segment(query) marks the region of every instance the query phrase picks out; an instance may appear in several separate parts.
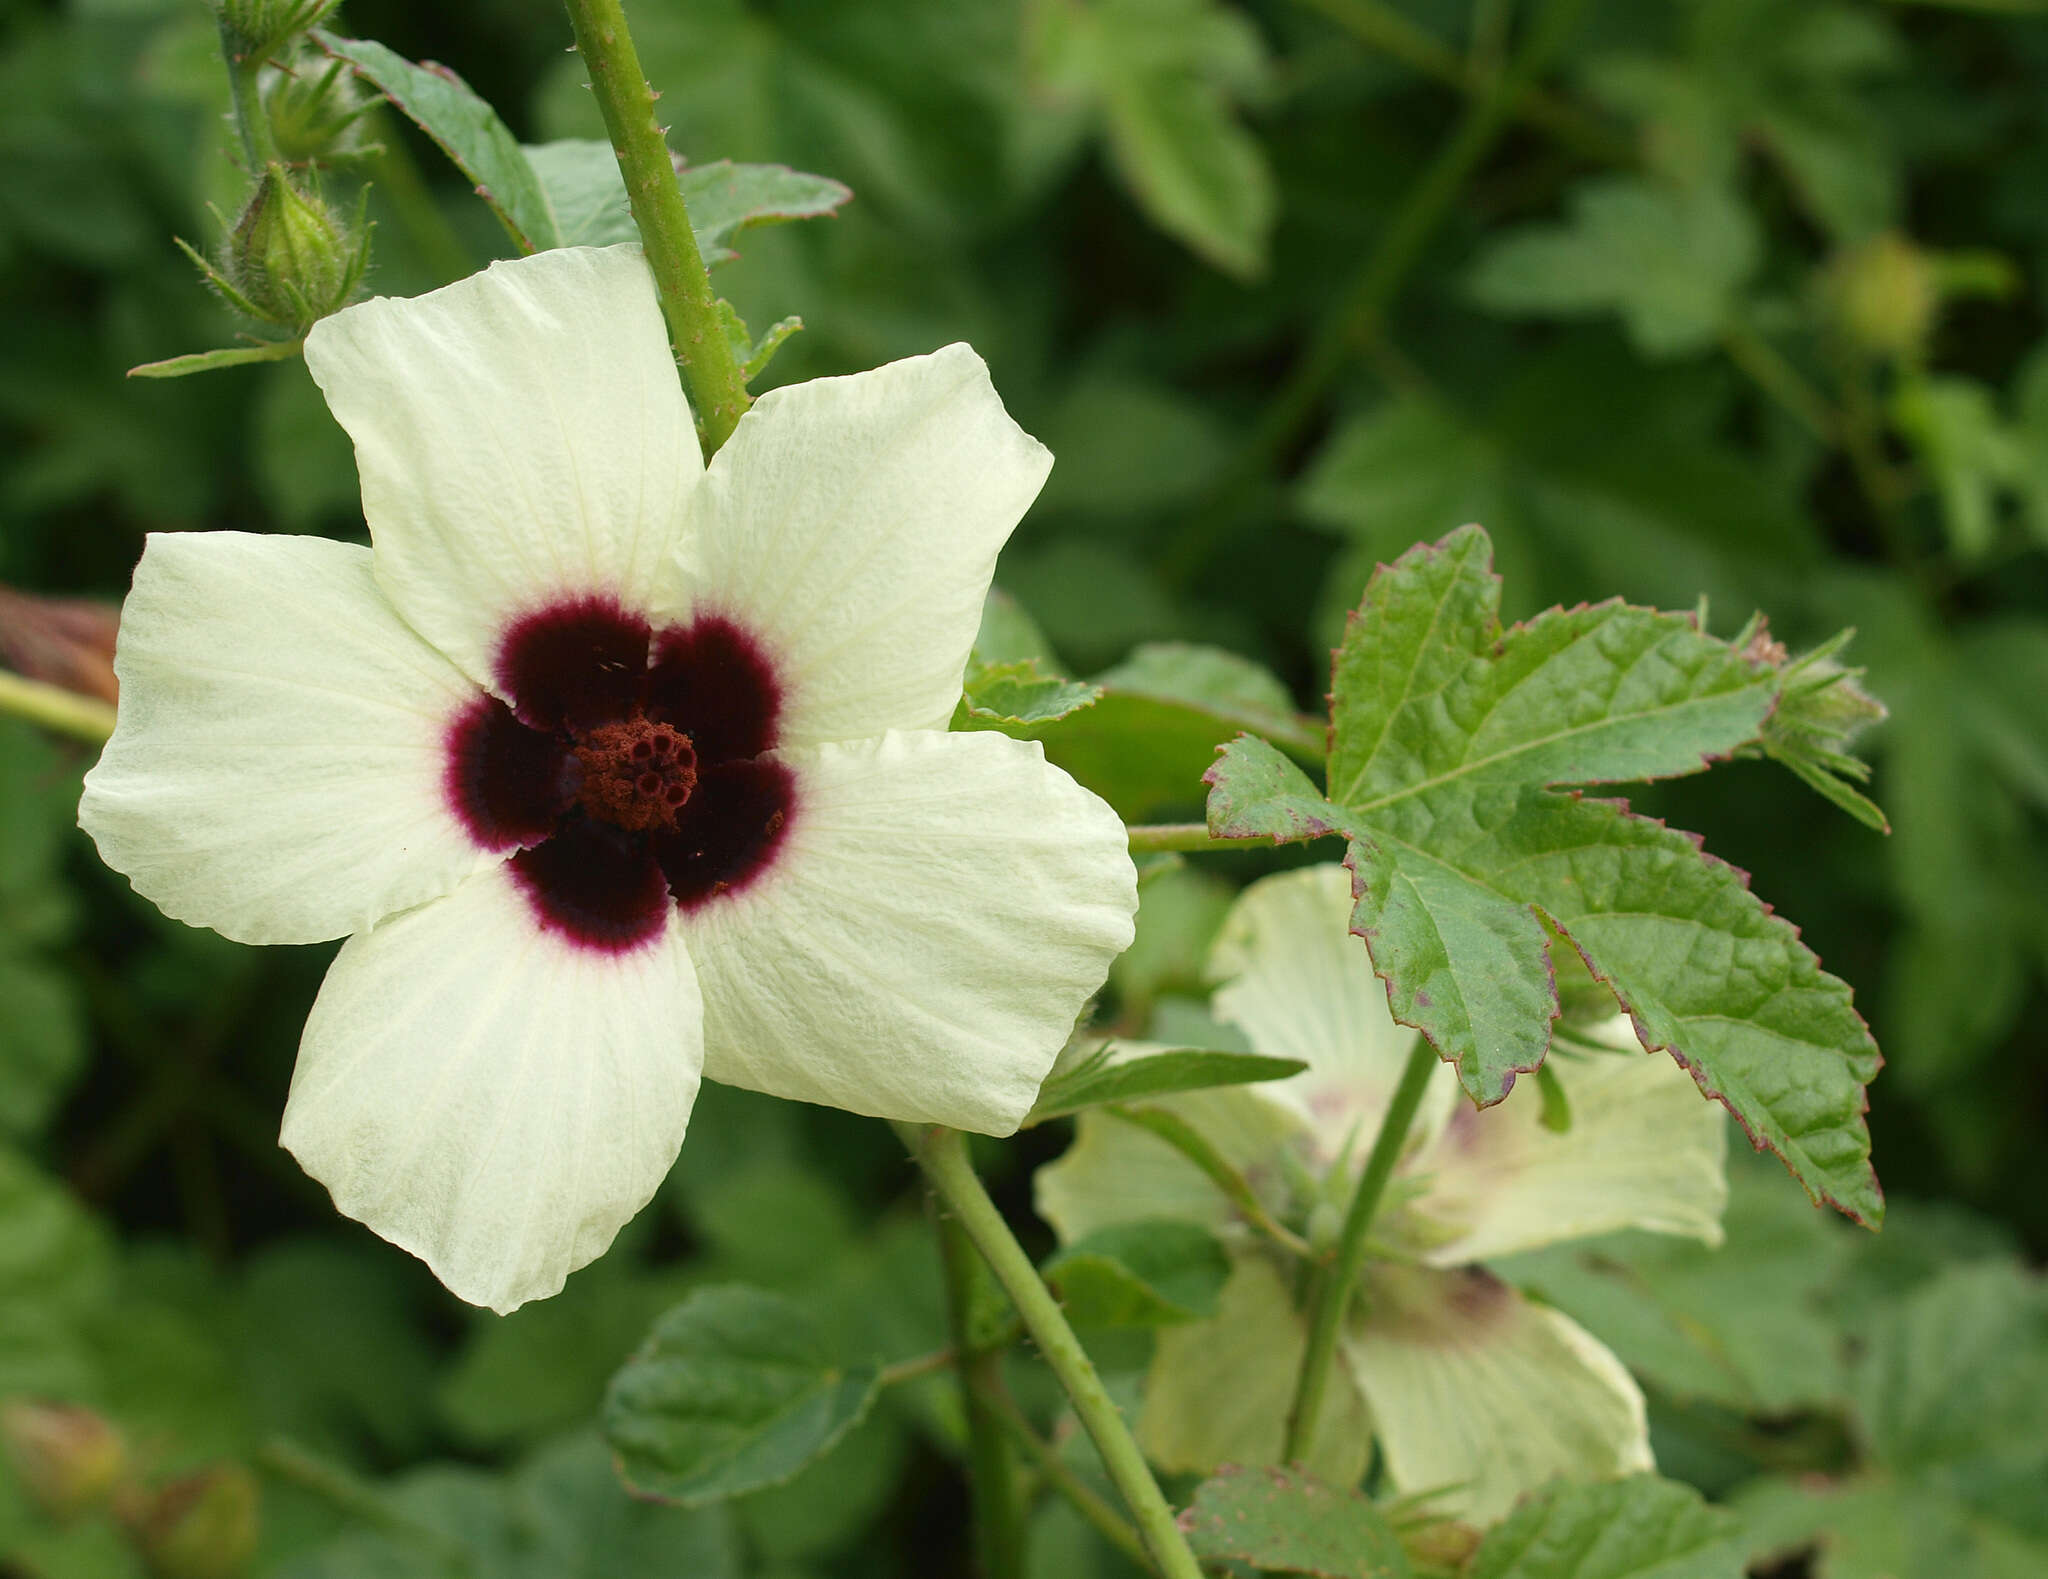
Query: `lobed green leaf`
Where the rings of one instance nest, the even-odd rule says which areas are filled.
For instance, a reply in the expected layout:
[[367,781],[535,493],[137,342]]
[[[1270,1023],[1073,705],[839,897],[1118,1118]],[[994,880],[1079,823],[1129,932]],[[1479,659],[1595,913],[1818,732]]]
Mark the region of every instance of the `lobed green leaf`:
[[1703,854],[1696,839],[1569,786],[1682,775],[1759,744],[1786,682],[1784,653],[1753,628],[1738,645],[1707,637],[1691,618],[1612,602],[1551,612],[1504,632],[1485,532],[1470,526],[1377,572],[1336,656],[1327,797],[1263,743],[1239,741],[1211,773],[1210,828],[1218,837],[1292,839],[1338,830],[1349,836],[1357,899],[1351,928],[1366,939],[1397,1019],[1423,1031],[1479,1103],[1494,1102],[1544,1058],[1559,1005],[1550,955],[1553,928],[1629,1011],[1646,1048],[1667,1050],[1739,1118],[1754,1143],[1778,1153],[1811,1194],[1870,1224],[1883,1215],[1862,1115],[1879,1054],[1847,991],[1749,889],[1745,875]]

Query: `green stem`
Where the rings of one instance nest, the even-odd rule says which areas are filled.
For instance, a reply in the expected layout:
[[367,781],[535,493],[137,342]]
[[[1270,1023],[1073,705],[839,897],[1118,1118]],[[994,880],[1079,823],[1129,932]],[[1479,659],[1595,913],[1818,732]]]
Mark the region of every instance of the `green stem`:
[[400,1511],[383,1493],[340,1466],[317,1456],[289,1438],[273,1436],[257,1450],[257,1462],[268,1472],[301,1488],[350,1518],[414,1544],[438,1558],[443,1567],[461,1575],[472,1575],[475,1566],[467,1549],[457,1539]]
[[1201,851],[1228,847],[1228,843],[1211,835],[1206,825],[1198,823],[1135,825],[1127,827],[1128,846],[1133,854]]
[[977,1265],[973,1245],[954,1217],[940,1213],[937,1222],[946,1294],[947,1313],[967,1424],[976,1552],[982,1579],[1022,1579],[1025,1538],[1025,1512],[1014,1467],[1001,1424],[986,1400],[990,1390],[1001,1388],[1001,1351],[977,1348],[970,1328]]
[[1843,423],[1826,396],[1758,332],[1738,322],[1727,325],[1721,335],[1722,348],[1733,363],[1765,393],[1805,428],[1813,437],[1830,446],[1840,441]]
[[1514,109],[1570,33],[1586,0],[1551,0],[1540,13],[1520,54],[1484,96],[1472,99],[1456,131],[1410,189],[1376,248],[1320,326],[1308,349],[1262,414],[1247,442],[1217,484],[1210,508],[1191,517],[1181,536],[1167,547],[1158,570],[1169,585],[1187,585],[1203,568],[1234,523],[1239,500],[1269,470],[1312,418],[1358,341],[1376,328],[1460,191],[1497,141]]
[[1353,1289],[1366,1258],[1371,1227],[1438,1059],[1434,1047],[1418,1035],[1354,1193],[1342,1231],[1335,1262],[1318,1281],[1307,1344],[1288,1421],[1284,1458],[1291,1463],[1305,1459],[1316,1439],[1326,1399],[1329,1379]]
[[1158,1572],[1133,1526],[1063,1460],[1054,1446],[1039,1435],[1000,1384],[983,1391],[978,1388],[980,1399],[995,1420],[1006,1429],[1044,1477],[1102,1536],[1142,1569]]
[[0,670],[0,712],[17,716],[57,732],[93,743],[103,742],[112,734],[116,717],[115,707],[103,701],[43,682],[28,679],[8,671]]
[[223,17],[220,26],[221,47],[230,80],[232,112],[250,176],[257,176],[279,157],[262,102],[257,80],[265,57],[252,53],[237,53],[236,41]]
[[731,434],[751,400],[729,343],[694,235],[664,131],[655,119],[653,94],[647,82],[619,0],[565,0],[575,37],[626,185],[632,209],[657,286],[672,345],[696,411],[700,442],[707,461]]
[[1200,1568],[1126,1424],[1054,1298],[975,1174],[961,1133],[944,1127],[898,1123],[894,1125],[941,1199],[997,1277],[1096,1446],[1113,1484],[1134,1516],[1142,1541],[1163,1579],[1203,1579]]
[[1228,1198],[1250,1227],[1286,1252],[1311,1263],[1320,1259],[1314,1246],[1273,1217],[1242,1174],[1219,1150],[1186,1121],[1165,1108],[1135,1108],[1113,1105],[1105,1109],[1112,1117],[1146,1130],[1172,1146],[1200,1170]]
[[[1477,96],[1494,87],[1494,74],[1488,71],[1483,60],[1469,62],[1435,36],[1382,0],[1299,0],[1369,46],[1424,75]],[[1583,157],[1602,163],[1627,164],[1634,162],[1635,152],[1628,140],[1567,101],[1533,88],[1525,92],[1511,113]]]

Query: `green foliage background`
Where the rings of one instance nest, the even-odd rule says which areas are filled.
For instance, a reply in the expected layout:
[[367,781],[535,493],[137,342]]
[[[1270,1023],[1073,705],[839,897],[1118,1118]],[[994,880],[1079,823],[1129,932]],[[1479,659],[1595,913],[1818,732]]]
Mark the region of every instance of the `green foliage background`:
[[[638,0],[629,7],[677,149],[696,159],[777,161],[844,180],[857,195],[837,218],[746,233],[717,281],[753,324],[805,317],[767,382],[854,370],[965,338],[987,357],[1011,411],[1059,457],[998,578],[1078,677],[1100,675],[1140,731],[1147,642],[1209,642],[1266,664],[1310,714],[1328,685],[1327,653],[1372,564],[1475,518],[1493,533],[1511,616],[1609,594],[1684,609],[1703,594],[1723,635],[1760,607],[1795,649],[1847,623],[1892,720],[1871,741],[1888,840],[1753,764],[1636,797],[1741,867],[1848,981],[1890,1058],[1869,1115],[1894,1221],[1877,1241],[1811,1214],[1776,1168],[1741,1170],[1729,1251],[1554,1255],[1515,1274],[1614,1343],[1650,1386],[1662,1467],[1742,1509],[1760,1554],[1835,1528],[1816,1574],[2047,1572],[2048,1314],[2018,1265],[2048,1246],[2048,321],[2048,15],[2022,1],[1599,0],[1560,35],[1536,97],[1491,136],[1482,105],[1546,6],[1486,0],[783,0]],[[881,1125],[708,1088],[663,1198],[559,1298],[502,1320],[457,1307],[420,1267],[334,1214],[273,1143],[296,1036],[329,950],[245,950],[165,921],[100,866],[70,820],[86,752],[0,720],[0,1389],[94,1403],[166,1474],[223,1456],[262,1466],[264,1575],[924,1575],[966,1571],[958,1412],[942,1378],[905,1385],[797,1483],[688,1513],[632,1506],[592,1432],[602,1385],[658,1314],[691,1288],[737,1278],[802,1295],[849,1356],[898,1361],[944,1342],[936,1269],[911,1172]],[[349,449],[296,362],[144,385],[123,371],[233,334],[168,239],[215,240],[205,203],[235,204],[214,30],[198,0],[4,0],[0,35],[0,582],[40,593],[118,597],[147,530],[362,532]],[[350,1],[347,29],[458,68],[526,140],[602,135],[558,8],[544,0]],[[414,294],[509,248],[434,150],[390,117],[377,127],[375,291]],[[1190,991],[1226,890],[1177,876],[1112,984],[1127,1024]],[[1072,765],[1134,818],[1198,814],[1200,769],[1234,725],[1197,740],[1161,727]],[[53,1531],[0,1479],[0,1570],[61,1579],[141,1571],[107,1523]],[[1035,1572],[1123,1572],[1062,1507],[1040,1515]],[[1028,1167],[1059,1149],[1058,1124],[987,1159],[1021,1215]],[[1286,857],[1228,856],[1203,869],[1240,879]],[[1238,705],[1282,717],[1289,701],[1251,688]]]

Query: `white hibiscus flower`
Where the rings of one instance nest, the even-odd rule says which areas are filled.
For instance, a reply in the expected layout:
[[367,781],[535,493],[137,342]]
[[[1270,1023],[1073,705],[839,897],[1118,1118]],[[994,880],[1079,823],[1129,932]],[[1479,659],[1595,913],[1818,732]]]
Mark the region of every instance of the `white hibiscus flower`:
[[[1487,1523],[1553,1474],[1615,1475],[1651,1467],[1642,1394],[1614,1354],[1562,1314],[1526,1299],[1480,1265],[1488,1258],[1633,1226],[1718,1243],[1726,1190],[1723,1116],[1666,1054],[1645,1055],[1620,1016],[1591,1032],[1611,1053],[1550,1055],[1572,1115],[1564,1133],[1545,1128],[1536,1080],[1525,1080],[1504,1103],[1479,1111],[1464,1099],[1449,1065],[1436,1069],[1372,1235],[1379,1258],[1360,1281],[1311,1466],[1340,1483],[1358,1479],[1377,1436],[1392,1485],[1403,1493],[1452,1488],[1439,1507]],[[1258,1052],[1304,1060],[1310,1068],[1283,1082],[1189,1094],[1165,1102],[1240,1168],[1274,1213],[1301,1223],[1320,1201],[1341,1213],[1390,1102],[1416,1033],[1394,1023],[1362,941],[1349,933],[1350,872],[1329,864],[1255,882],[1234,904],[1211,957],[1215,1014],[1242,1029]],[[1083,1115],[1072,1150],[1037,1174],[1037,1208],[1068,1242],[1111,1225],[1168,1216],[1214,1227],[1234,1250],[1218,1316],[1161,1332],[1140,1417],[1140,1439],[1163,1468],[1205,1472],[1222,1462],[1275,1462],[1307,1333],[1296,1279],[1200,1170],[1154,1134],[1109,1116]]]
[[304,943],[347,936],[305,1027],[281,1139],[344,1211],[423,1259],[461,1297],[502,1311],[555,1291],[649,1199],[676,1156],[702,1074],[782,1096],[998,1134],[1016,1128],[1082,1005],[1131,936],[1135,883],[1119,819],[1029,745],[990,733],[946,734],[997,552],[1043,483],[1051,456],[1008,418],[979,359],[965,347],[766,394],[706,469],[637,248],[551,250],[413,300],[373,300],[322,321],[307,340],[306,362],[355,445],[373,548],[226,532],[153,536],[138,568],[119,637],[120,724],[87,782],[79,818],[109,862],[170,915],[249,943]]

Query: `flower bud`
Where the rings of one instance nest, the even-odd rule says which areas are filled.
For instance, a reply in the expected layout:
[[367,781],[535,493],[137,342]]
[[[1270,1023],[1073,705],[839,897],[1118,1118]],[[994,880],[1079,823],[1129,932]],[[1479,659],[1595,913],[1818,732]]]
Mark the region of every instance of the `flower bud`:
[[250,1472],[236,1464],[218,1464],[165,1485],[146,1501],[131,1520],[130,1531],[155,1579],[232,1579],[245,1568],[257,1545],[258,1486]]
[[367,260],[368,237],[359,212],[354,234],[320,198],[296,189],[281,165],[273,164],[265,171],[225,242],[218,271],[207,269],[209,279],[234,306],[256,318],[304,333],[314,322],[346,305],[359,285]]
[[1941,292],[1933,260],[1904,236],[1889,231],[1837,256],[1830,264],[1824,286],[1827,305],[1838,327],[1853,345],[1876,356],[1901,360],[1917,360],[1938,315]]
[[0,585],[0,663],[24,676],[111,703],[118,701],[118,685],[113,666],[119,611],[116,605],[91,599],[49,598]]
[[366,136],[366,115],[376,101],[363,90],[354,72],[343,61],[326,59],[313,50],[301,49],[284,61],[264,67],[258,78],[259,94],[280,158],[291,166],[313,163],[330,164],[374,154],[379,147]]
[[73,1406],[14,1401],[0,1408],[0,1433],[10,1465],[34,1502],[52,1519],[66,1522],[105,1502],[127,1464],[125,1446],[118,1431],[106,1420],[89,1410]]
[[297,35],[317,25],[338,4],[338,0],[211,0],[229,53],[238,58],[265,58],[291,41]]

